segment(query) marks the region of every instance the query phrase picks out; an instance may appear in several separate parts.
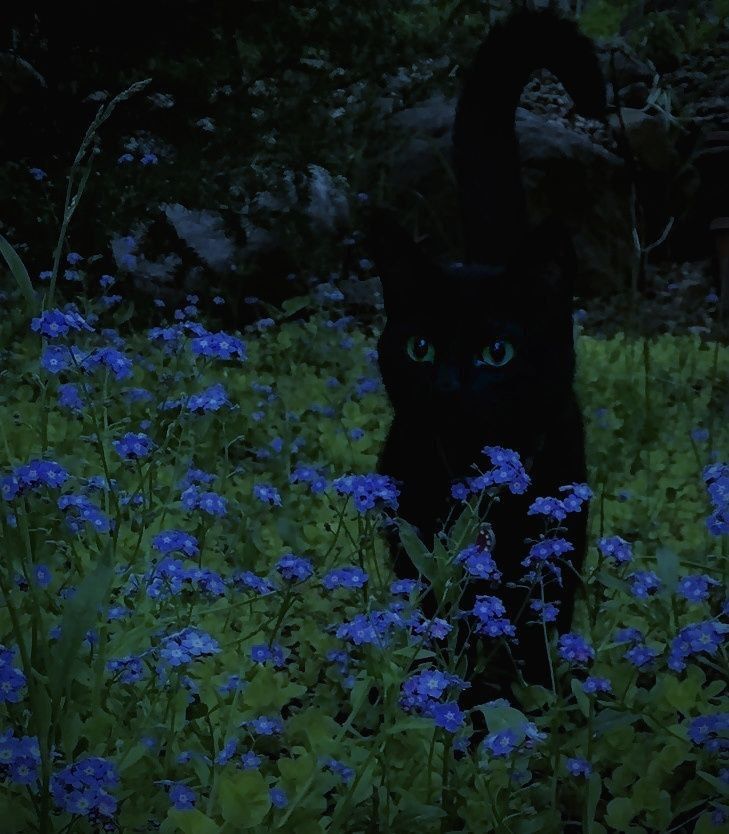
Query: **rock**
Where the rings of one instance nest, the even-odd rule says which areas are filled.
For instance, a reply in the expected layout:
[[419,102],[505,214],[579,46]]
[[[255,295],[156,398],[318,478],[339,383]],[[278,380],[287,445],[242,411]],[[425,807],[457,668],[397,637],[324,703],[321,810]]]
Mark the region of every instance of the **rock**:
[[[589,294],[625,285],[633,256],[627,204],[628,187],[622,160],[582,131],[572,129],[568,121],[517,108],[516,129],[519,142],[523,179],[531,217],[536,223],[551,215],[564,221],[573,234],[582,279],[579,293]],[[456,103],[438,94],[422,104],[392,116],[396,124],[412,133],[411,139],[395,159],[392,171],[393,180],[404,189],[415,187],[442,168],[441,158],[451,161],[451,131]]]
[[650,91],[649,85],[642,81],[636,81],[626,86],[619,90],[619,99],[622,106],[634,108],[641,108],[646,105]]

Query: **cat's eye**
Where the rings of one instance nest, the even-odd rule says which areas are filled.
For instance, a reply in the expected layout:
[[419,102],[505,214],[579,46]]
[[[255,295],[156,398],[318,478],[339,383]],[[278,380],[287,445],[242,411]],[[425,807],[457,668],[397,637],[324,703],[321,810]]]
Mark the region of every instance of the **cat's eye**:
[[512,344],[506,340],[496,339],[482,349],[481,354],[476,357],[475,362],[476,366],[481,366],[485,364],[495,367],[501,367],[509,363],[514,355],[514,349]]
[[406,345],[407,353],[412,360],[418,362],[426,362],[433,363],[435,352],[434,346],[428,340],[423,337],[410,337]]

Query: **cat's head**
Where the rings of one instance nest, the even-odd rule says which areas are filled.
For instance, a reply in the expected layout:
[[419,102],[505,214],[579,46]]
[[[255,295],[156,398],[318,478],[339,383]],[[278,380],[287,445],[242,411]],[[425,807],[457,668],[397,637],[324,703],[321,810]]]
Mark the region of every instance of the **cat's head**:
[[495,438],[539,423],[550,416],[572,386],[574,358],[571,300],[574,263],[569,240],[553,221],[527,234],[507,264],[443,264],[429,258],[388,212],[376,212],[371,219],[368,237],[369,249],[381,278],[387,321],[378,343],[379,367],[394,411],[440,429],[473,431],[486,420]]

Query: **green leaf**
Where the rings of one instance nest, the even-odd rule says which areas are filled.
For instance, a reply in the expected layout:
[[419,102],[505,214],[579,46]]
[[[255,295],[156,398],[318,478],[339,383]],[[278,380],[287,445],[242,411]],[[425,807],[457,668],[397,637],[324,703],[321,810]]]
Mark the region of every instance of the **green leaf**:
[[591,834],[595,831],[595,817],[597,805],[601,796],[602,786],[602,781],[600,776],[597,772],[593,772],[590,776],[588,784],[588,791],[586,813],[586,820],[588,831]]
[[35,312],[38,308],[38,306],[34,291],[27,271],[20,257],[8,241],[0,234],[0,254],[2,254],[7,264],[28,304],[29,312]]
[[697,769],[696,773],[713,787],[719,794],[725,798],[729,798],[729,786],[720,779],[713,775],[701,770]]
[[432,583],[435,578],[435,562],[431,554],[420,539],[416,532],[414,527],[408,522],[401,519],[399,522],[399,527],[400,539],[408,556],[422,575]]
[[624,832],[630,828],[630,823],[636,811],[631,800],[626,797],[619,797],[608,802],[605,817],[605,821],[609,827],[617,831]]
[[571,678],[571,689],[576,699],[578,707],[584,716],[587,717],[589,713],[589,700],[582,687],[582,683],[575,678]]
[[671,592],[675,589],[678,581],[679,567],[679,559],[677,553],[669,547],[659,547],[657,551],[655,572],[661,580],[667,590]]
[[[198,809],[190,809],[182,810],[171,807],[168,811],[167,818],[160,828],[161,834],[172,834],[177,831],[181,831],[185,834],[216,834],[220,830],[217,824]],[[173,827],[169,827],[167,823],[171,823]]]
[[418,716],[413,716],[398,721],[393,725],[387,728],[386,734],[391,735],[410,730],[428,730],[432,731],[434,727],[434,723],[432,719]]
[[63,615],[61,621],[61,634],[54,656],[56,660],[55,668],[50,676],[53,701],[58,699],[67,681],[71,679],[75,671],[79,648],[88,630],[92,628],[99,616],[98,607],[107,596],[114,574],[114,569],[108,560],[108,549],[102,562],[98,564],[95,570],[84,577],[75,595],[65,602]]
[[233,824],[236,830],[241,829],[251,828],[262,822],[271,807],[271,802],[265,781],[261,773],[256,770],[239,772],[225,772],[221,777],[219,785],[219,794],[221,813],[225,822]]

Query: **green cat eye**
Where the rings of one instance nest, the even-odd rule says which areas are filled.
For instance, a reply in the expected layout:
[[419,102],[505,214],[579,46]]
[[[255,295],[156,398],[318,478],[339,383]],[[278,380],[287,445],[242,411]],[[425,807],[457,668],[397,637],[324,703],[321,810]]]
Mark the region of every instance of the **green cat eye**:
[[509,363],[514,355],[514,348],[510,342],[503,340],[494,340],[482,350],[481,355],[475,359],[475,365],[480,366],[486,364],[495,367],[501,367]]
[[423,337],[410,337],[406,345],[407,353],[412,360],[418,362],[424,362],[433,363],[435,352],[434,346]]

